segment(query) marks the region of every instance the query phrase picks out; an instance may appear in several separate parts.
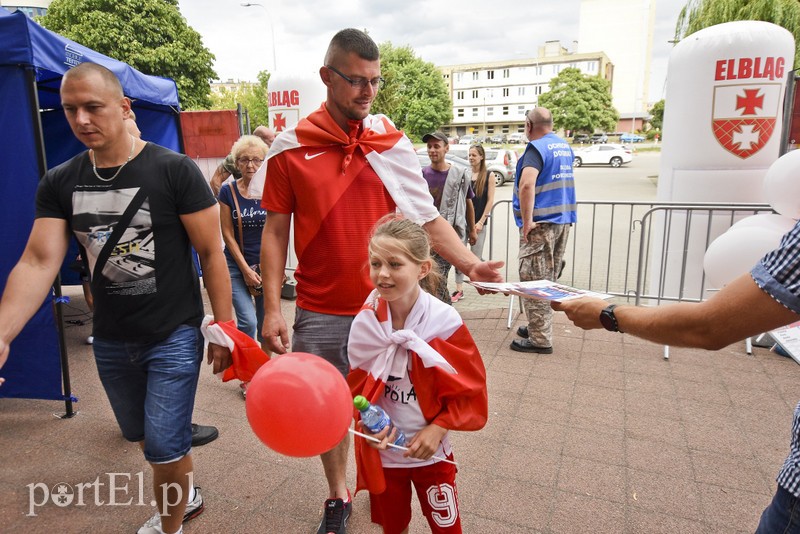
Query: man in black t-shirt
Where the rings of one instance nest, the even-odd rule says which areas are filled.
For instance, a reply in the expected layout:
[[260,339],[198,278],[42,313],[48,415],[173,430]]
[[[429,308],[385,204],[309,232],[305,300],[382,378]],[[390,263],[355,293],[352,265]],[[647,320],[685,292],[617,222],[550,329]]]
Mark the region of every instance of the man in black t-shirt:
[[[125,439],[139,443],[153,471],[154,494],[160,511],[139,529],[139,534],[180,533],[181,523],[203,512],[202,496],[192,484],[191,417],[204,342],[198,330],[204,314],[200,287],[192,259],[192,246],[198,253],[215,321],[232,320],[231,286],[220,240],[219,216],[215,198],[195,164],[186,157],[140,140],[128,133],[124,123],[130,112],[130,100],[124,96],[118,80],[107,68],[85,62],[66,72],[61,85],[61,102],[74,135],[90,149],[46,173],[37,192],[36,217],[26,249],[10,275],[0,305],[0,368],[9,356],[9,344],[39,307],[57,274],[72,232],[86,250],[94,298],[94,353],[100,377]],[[209,343],[208,360],[216,374],[231,365],[229,349]]]

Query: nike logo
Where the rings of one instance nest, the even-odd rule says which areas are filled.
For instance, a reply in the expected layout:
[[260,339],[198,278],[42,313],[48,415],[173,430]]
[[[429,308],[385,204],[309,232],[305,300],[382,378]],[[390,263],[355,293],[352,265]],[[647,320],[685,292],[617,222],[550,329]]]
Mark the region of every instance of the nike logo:
[[308,160],[310,160],[317,157],[322,155],[326,153],[326,151],[324,151],[319,153],[311,155],[307,152],[305,155],[305,159]]

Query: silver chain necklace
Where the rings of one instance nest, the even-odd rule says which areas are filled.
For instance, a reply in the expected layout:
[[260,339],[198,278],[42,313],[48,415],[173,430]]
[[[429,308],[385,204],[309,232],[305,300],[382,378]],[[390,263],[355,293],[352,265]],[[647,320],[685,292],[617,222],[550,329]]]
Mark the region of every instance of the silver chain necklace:
[[130,153],[127,159],[110,178],[103,178],[97,171],[96,161],[93,150],[90,150],[90,158],[92,163],[93,171],[95,175],[98,179],[102,181],[109,182],[115,179],[119,175],[121,171],[128,162],[130,162],[134,154],[135,148],[135,139],[133,135],[131,135],[131,146]]

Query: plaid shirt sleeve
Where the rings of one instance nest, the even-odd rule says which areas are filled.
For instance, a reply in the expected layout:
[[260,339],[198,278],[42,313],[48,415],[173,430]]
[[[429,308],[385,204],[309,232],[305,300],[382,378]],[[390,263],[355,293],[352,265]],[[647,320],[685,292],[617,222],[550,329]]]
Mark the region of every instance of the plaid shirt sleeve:
[[751,275],[756,284],[776,300],[795,313],[800,314],[800,222],[798,222],[791,231],[784,236],[779,247],[773,251],[766,254],[752,270]]

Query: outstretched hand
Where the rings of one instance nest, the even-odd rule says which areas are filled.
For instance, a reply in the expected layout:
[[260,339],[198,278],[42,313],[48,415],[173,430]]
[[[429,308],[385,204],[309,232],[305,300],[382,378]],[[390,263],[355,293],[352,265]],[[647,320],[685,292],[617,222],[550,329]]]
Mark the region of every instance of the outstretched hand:
[[602,299],[591,297],[582,297],[582,298],[560,302],[551,301],[551,307],[556,311],[563,311],[569,320],[582,329],[598,329],[603,327],[600,321],[600,315],[602,310],[608,306],[608,303]]
[[[471,281],[499,283],[503,282],[503,277],[498,270],[504,266],[504,261],[485,261],[474,264],[470,271],[465,273]],[[476,288],[479,294],[483,295],[491,292]]]
[[469,277],[470,280],[484,282],[491,282],[496,283],[503,282],[503,277],[499,270],[505,265],[503,261],[484,261],[475,263],[469,271],[464,273]]

